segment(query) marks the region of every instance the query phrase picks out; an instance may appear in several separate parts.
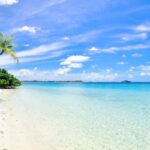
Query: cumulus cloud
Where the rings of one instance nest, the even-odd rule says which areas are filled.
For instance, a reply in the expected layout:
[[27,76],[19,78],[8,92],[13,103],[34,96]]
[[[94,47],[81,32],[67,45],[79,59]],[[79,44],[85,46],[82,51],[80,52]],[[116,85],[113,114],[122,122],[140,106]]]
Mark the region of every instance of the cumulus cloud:
[[90,72],[76,73],[72,74],[72,73],[67,74],[65,73],[70,71],[69,68],[63,68],[56,70],[40,70],[36,67],[32,69],[25,69],[27,68],[16,70],[9,70],[9,71],[21,80],[26,80],[30,81],[32,80],[49,81],[69,81],[67,80],[73,81],[77,80],[88,81],[94,81],[92,82],[101,81],[113,81],[117,79],[118,75],[117,73],[99,72]]
[[[72,41],[70,42],[62,40],[60,41],[46,44],[40,45],[39,46],[24,50],[17,52],[17,57],[19,57],[20,62],[27,62],[36,61],[40,60],[47,58],[52,51],[58,51],[59,49],[58,55],[59,55],[66,52],[64,49],[67,48],[72,45],[77,43],[77,40],[75,43],[75,38],[79,37],[78,36],[74,36],[72,39]],[[80,63],[82,63],[89,59],[89,57],[87,56],[79,56],[81,55],[74,56],[74,55],[63,61],[61,65],[69,65],[69,68],[80,68],[84,65]],[[2,63],[0,64],[1,66],[4,65],[15,64],[13,60],[8,57],[2,56],[0,59]],[[26,47],[30,46],[29,44],[25,44],[27,45],[23,45]],[[82,35],[83,37],[86,35]],[[79,41],[79,43],[83,40]],[[79,38],[81,36],[80,34]],[[55,52],[54,56],[56,54]],[[40,58],[41,56],[41,59]],[[79,64],[76,64],[77,63]]]
[[16,70],[11,70],[9,71],[21,80],[23,81],[25,80],[29,80],[29,81],[33,80],[37,80],[44,81],[50,80],[53,79],[51,80],[55,79],[51,77],[53,77],[52,74],[54,75],[55,74],[51,71],[47,70],[40,70],[36,67],[32,69],[25,69],[27,68]]
[[135,71],[137,75],[138,72],[140,76],[150,76],[150,66],[148,65],[138,65],[140,66],[132,67],[131,66],[130,71],[134,72]]
[[64,69],[68,71],[64,71],[63,75],[64,74],[66,74],[71,71],[72,71],[73,67],[74,69],[77,68],[75,69],[80,68],[84,67],[83,66],[83,63],[89,60],[91,58],[88,56],[77,55],[73,55],[68,57],[59,64],[65,66],[65,69],[64,67],[59,70],[64,70]]
[[14,31],[19,32],[24,32],[33,33],[33,34],[37,33],[40,29],[39,27],[31,26],[22,26],[22,27],[15,29],[14,30]]
[[19,2],[19,0],[0,0],[0,5],[11,5],[15,4]]
[[72,63],[67,67],[72,68],[82,68],[83,64],[81,63]]
[[69,68],[63,67],[65,68],[61,68],[57,70],[56,69],[56,74],[59,75],[64,75],[70,72],[71,70],[71,68]]
[[88,50],[93,52],[97,52],[99,49],[96,47],[94,46],[88,49]]
[[137,31],[145,32],[145,31],[149,32],[150,30],[150,24],[142,24],[144,25],[140,25],[135,28]]
[[139,69],[143,71],[150,71],[150,66],[141,65],[136,68]]
[[62,60],[61,65],[69,65],[73,63],[82,63],[88,61],[90,57],[86,56],[78,55],[72,55],[74,56],[70,56],[63,61]]
[[150,76],[150,66],[141,65],[141,66],[136,67],[139,69],[140,69],[141,73],[140,72],[140,76]]

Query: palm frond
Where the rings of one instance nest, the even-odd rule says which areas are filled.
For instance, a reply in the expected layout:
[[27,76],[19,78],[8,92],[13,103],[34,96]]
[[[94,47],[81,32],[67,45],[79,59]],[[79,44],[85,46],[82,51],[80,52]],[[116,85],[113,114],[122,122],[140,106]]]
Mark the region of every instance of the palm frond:
[[0,31],[0,55],[4,54],[3,53],[11,55],[11,57],[15,60],[17,60],[17,64],[19,62],[18,57],[16,55],[15,51],[13,50],[14,46],[12,43],[13,37],[7,37],[6,39]]

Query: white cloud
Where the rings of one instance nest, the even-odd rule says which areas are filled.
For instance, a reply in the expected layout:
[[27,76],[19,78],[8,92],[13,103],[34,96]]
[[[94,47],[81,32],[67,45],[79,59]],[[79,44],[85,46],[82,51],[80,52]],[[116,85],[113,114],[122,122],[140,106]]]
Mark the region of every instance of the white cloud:
[[87,50],[95,52],[99,50],[99,49],[93,46],[94,47],[92,47]]
[[77,35],[71,37],[72,42],[79,43],[83,43],[88,41],[92,41],[91,40],[96,38],[99,34],[103,32],[102,30],[91,30],[93,31],[89,31],[85,33]]
[[108,73],[112,72],[112,68],[108,69],[106,69],[107,74]]
[[150,76],[150,72],[142,72],[141,71],[140,76]]
[[135,67],[131,66],[129,70],[129,72],[133,72],[135,69]]
[[116,64],[121,65],[125,65],[129,63],[122,61],[121,61]]
[[144,24],[146,25],[142,24],[144,25],[140,25],[135,28],[137,31],[145,32],[145,31],[149,32],[150,30],[150,24]]
[[71,56],[70,56],[63,61],[62,60],[61,65],[69,65],[73,63],[82,63],[87,61],[91,58],[87,56],[77,55],[73,55]]
[[150,66],[141,65],[136,68],[138,68],[142,71],[150,71]]
[[142,57],[143,55],[138,53],[134,53],[133,55],[132,53],[132,57]]
[[34,71],[27,69],[23,69],[19,70],[16,74],[18,76],[23,76],[21,77],[29,76],[30,76],[30,77],[34,75],[34,73],[35,69],[32,70]]
[[60,65],[66,66],[64,69],[64,67],[59,69],[59,71],[63,76],[63,74],[67,74],[68,72],[72,71],[73,67],[74,69],[81,68],[83,67],[83,63],[89,60],[91,58],[87,56],[77,55],[73,55],[68,57],[66,59],[60,63]]
[[56,76],[53,71],[45,70],[40,70],[36,67],[33,69],[25,69],[27,68],[16,70],[11,70],[9,71],[21,80],[38,80],[43,81],[52,80],[50,79],[54,80]]
[[[71,40],[69,40],[69,42],[65,40],[66,41],[60,41],[48,44],[42,45],[39,46],[31,49],[18,52],[17,55],[18,57],[22,57],[33,56],[40,55],[46,53],[50,51],[63,49],[68,47],[69,46],[73,45],[79,42],[79,43],[84,41],[82,41],[83,39],[81,38],[85,38],[84,36],[91,34],[89,33],[85,33],[87,34],[73,36],[73,37],[69,39],[73,39]],[[73,62],[80,62],[84,61],[82,62],[87,61],[85,60],[90,58],[86,56],[82,56],[78,55],[76,56],[72,56],[65,61],[71,61],[68,59],[82,59],[78,61],[77,60],[73,60]],[[68,38],[70,37],[66,37],[66,39]],[[80,37],[79,39],[77,38]],[[29,46],[28,44],[27,46]]]
[[72,63],[67,67],[72,68],[82,68],[83,66],[83,64],[81,63]]
[[43,1],[43,4],[39,4],[41,5],[37,8],[36,6],[36,9],[32,10],[30,13],[26,13],[26,17],[25,15],[24,19],[25,20],[39,14],[48,9],[51,7],[56,6],[54,5],[59,5],[64,3],[68,0],[56,0],[58,1],[54,0],[50,0],[52,1],[47,1],[45,4]]
[[15,31],[22,32],[35,33],[36,33],[41,29],[39,27],[29,26],[24,26],[22,27],[21,27],[17,29],[15,29]]
[[134,45],[119,47],[113,47],[104,49],[100,49],[104,52],[108,52],[113,53],[117,51],[129,51],[143,49],[150,48],[150,45],[140,44],[136,45]]
[[93,31],[89,31],[81,34],[74,35],[69,37],[69,36],[62,37],[62,41],[63,40],[70,43],[70,44],[83,43],[91,41],[91,40],[96,38],[96,37],[102,32],[104,31],[96,30],[91,30]]
[[[52,51],[56,51],[60,50],[62,51],[58,52],[59,54],[59,55],[65,52],[64,48],[68,48],[68,47],[73,45],[77,43],[78,43],[77,41],[75,41],[76,38],[81,36],[85,37],[83,36],[85,35],[79,36],[78,35],[73,37],[72,41],[68,42],[69,41],[60,41],[48,44],[46,44],[35,47],[17,52],[17,57],[19,57],[20,62],[24,62],[39,61],[46,59],[47,59]],[[72,64],[71,66],[71,63],[82,63],[89,59],[89,58],[90,57],[86,56],[74,55],[76,56],[71,56],[69,59],[68,57],[64,63],[68,63],[65,65],[70,65],[71,68],[77,68],[84,66],[81,64]],[[15,62],[9,57],[2,56],[1,58],[0,56],[0,60],[3,60],[1,64],[0,63],[1,67],[3,65],[15,64]],[[23,46],[31,46],[27,44]],[[79,42],[79,44],[82,40],[79,39]]]
[[130,66],[130,71],[138,70],[141,71],[150,71],[150,66],[148,65],[139,65],[141,66],[131,67]]
[[[58,57],[63,54],[63,51],[56,51],[58,52],[53,52],[50,54],[42,56],[27,57],[19,57],[19,65],[23,63],[26,63],[33,62],[46,60]],[[1,61],[0,66],[2,66],[15,65],[16,64],[16,60],[15,62],[10,56],[3,56],[1,57],[0,58],[0,63]]]
[[73,74],[69,73],[71,69],[69,68],[63,68],[56,70],[40,70],[36,67],[33,69],[25,69],[27,68],[16,70],[9,70],[9,72],[10,72],[20,79],[23,80],[32,80],[49,81],[66,81],[70,80],[71,81],[77,80],[88,81],[113,81],[117,79],[118,75],[117,73],[97,72],[91,72],[77,73]]
[[72,72],[72,69],[82,68],[83,66],[83,64],[81,64],[89,60],[90,57],[86,56],[78,55],[73,55],[68,57],[66,59],[60,63],[60,65],[67,66],[62,68],[61,68],[56,71],[57,73],[57,74],[61,75],[65,75],[69,73],[71,70]]
[[[19,59],[20,64],[23,63],[39,61],[46,60],[52,58],[58,57],[63,54],[64,54],[65,51],[61,50],[69,45],[64,42],[56,42],[52,43],[43,45],[41,45],[37,47],[30,49],[17,52],[16,55]],[[16,60],[15,62],[8,54],[8,56],[4,55],[0,57],[0,62],[1,60],[0,66],[2,66],[16,64]]]
[[19,0],[0,0],[0,5],[11,5],[15,4],[19,2]]
[[83,66],[83,64],[81,63],[88,61],[89,59],[89,57],[87,56],[77,55],[73,55],[68,57],[67,58],[59,64],[67,66],[62,68],[61,68],[57,70],[57,74],[65,75],[66,74],[70,72],[70,70],[71,72],[74,67],[74,69],[77,68],[82,68]]
[[57,70],[56,69],[56,74],[59,75],[64,75],[70,72],[72,70],[70,68],[64,67],[65,68],[61,68]]
[[144,44],[138,44],[136,45],[132,45],[119,47],[115,47],[103,48],[96,48],[96,52],[103,53],[114,53],[118,51],[129,51],[138,50],[150,48],[150,47],[149,43],[148,45]]
[[42,45],[39,46],[31,49],[18,52],[17,55],[19,57],[35,56],[39,55],[52,51],[62,49],[66,47],[68,45],[66,43],[62,42],[56,42],[54,43]]
[[66,37],[68,36],[64,37],[63,36],[63,40],[67,41],[70,40],[70,37]]
[[136,71],[136,75],[138,72],[140,76],[150,76],[150,66],[146,65],[148,66],[144,65],[139,65],[141,66],[132,67],[129,69],[133,72],[134,71]]
[[82,75],[82,79],[85,81],[114,81],[118,76],[118,74],[116,73],[109,73],[111,74],[106,73],[92,72],[88,73],[83,73]]
[[147,39],[148,35],[147,33],[141,33],[137,34],[128,34],[122,35],[122,40],[126,41],[133,40],[139,40],[137,39],[143,40]]

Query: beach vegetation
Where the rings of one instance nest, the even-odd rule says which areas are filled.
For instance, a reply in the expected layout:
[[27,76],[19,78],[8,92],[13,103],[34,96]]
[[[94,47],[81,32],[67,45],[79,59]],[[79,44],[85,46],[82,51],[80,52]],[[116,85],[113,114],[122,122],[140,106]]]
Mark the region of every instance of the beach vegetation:
[[4,37],[3,33],[0,32],[0,55],[7,54],[5,55],[10,55],[13,59],[17,61],[17,64],[19,62],[17,57],[15,51],[13,50],[14,46],[12,43],[13,42],[13,38],[11,37]]
[[20,81],[15,77],[9,73],[4,69],[0,69],[0,88],[6,88],[6,89],[10,88],[14,88],[21,85],[21,81]]
[[[0,31],[0,55],[6,54],[4,55],[10,55],[13,59],[17,61],[18,64],[18,59],[14,50],[13,51],[14,45],[12,44],[13,38],[11,37],[4,37],[4,36]],[[8,71],[4,69],[0,69],[0,88],[14,88],[21,85],[21,81],[18,80],[20,79],[18,79],[11,74],[7,72]]]

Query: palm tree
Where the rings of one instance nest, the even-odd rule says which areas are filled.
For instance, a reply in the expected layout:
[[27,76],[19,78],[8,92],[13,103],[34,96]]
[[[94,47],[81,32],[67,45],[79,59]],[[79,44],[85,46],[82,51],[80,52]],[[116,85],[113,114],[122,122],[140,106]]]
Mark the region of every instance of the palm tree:
[[14,50],[13,51],[14,45],[12,45],[12,39],[13,41],[12,37],[8,37],[6,39],[3,34],[0,32],[0,48],[1,52],[0,50],[0,55],[4,54],[8,54],[12,56],[12,58],[16,60],[18,64],[18,62],[19,62]]

